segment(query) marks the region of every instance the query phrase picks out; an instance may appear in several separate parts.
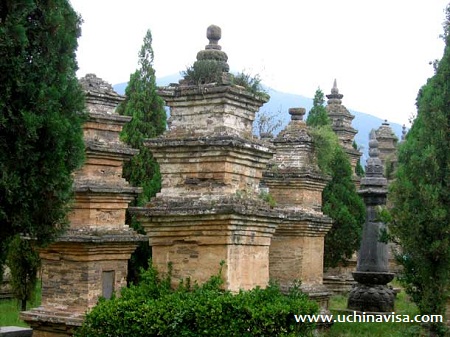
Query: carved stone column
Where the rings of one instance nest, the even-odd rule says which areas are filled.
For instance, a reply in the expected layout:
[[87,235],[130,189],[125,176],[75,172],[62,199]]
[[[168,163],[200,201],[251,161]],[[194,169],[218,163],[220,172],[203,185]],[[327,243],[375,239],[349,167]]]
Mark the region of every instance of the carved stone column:
[[378,158],[378,144],[374,130],[370,133],[369,150],[369,157],[366,167],[366,175],[361,181],[361,186],[359,193],[363,198],[366,205],[367,212],[366,221],[364,225],[361,246],[358,256],[357,268],[353,275],[354,278],[358,283],[354,285],[349,295],[348,304],[348,309],[366,312],[390,312],[394,310],[394,300],[395,296],[392,287],[386,285],[393,279],[394,274],[389,272],[388,253],[388,245],[379,241],[380,232],[385,228],[385,224],[378,220],[377,211],[377,207],[386,204],[387,190],[387,181],[383,176],[383,167],[380,158]]

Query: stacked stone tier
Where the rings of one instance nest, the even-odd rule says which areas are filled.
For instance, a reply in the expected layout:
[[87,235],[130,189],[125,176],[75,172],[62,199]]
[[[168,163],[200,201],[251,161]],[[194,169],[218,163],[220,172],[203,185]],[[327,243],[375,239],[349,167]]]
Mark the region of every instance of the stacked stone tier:
[[64,334],[65,330],[70,336],[74,327],[81,326],[86,310],[95,306],[102,291],[102,282],[103,272],[114,271],[113,289],[119,289],[126,286],[127,264],[129,257],[134,250],[138,242],[148,240],[144,236],[138,235],[131,229],[123,228],[117,231],[70,230],[60,237],[58,241],[46,248],[40,250],[40,256],[43,262],[41,271],[42,283],[42,301],[41,306],[30,311],[22,312],[21,317],[36,330],[36,335],[45,337],[48,332]]
[[243,88],[238,86],[219,86],[212,84],[213,85],[195,86],[174,86],[162,88],[158,91],[159,95],[163,98],[171,110],[170,117],[168,121],[170,132],[166,133],[164,137],[172,138],[205,136],[208,135],[234,135],[250,139],[252,138],[252,124],[255,118],[255,114],[263,104],[268,101],[268,97],[263,95],[256,95],[249,92]]
[[200,283],[206,281],[219,270],[220,261],[226,261],[223,272],[226,288],[233,291],[241,289],[250,289],[256,286],[266,287],[269,279],[268,253],[271,239],[282,216],[261,200],[239,196],[232,196],[228,198],[224,197],[219,200],[202,201],[197,198],[155,198],[144,208],[132,208],[131,211],[136,214],[146,232],[153,250],[153,260],[159,271],[167,271],[169,262],[173,264],[174,285],[178,278],[190,277]]
[[236,136],[216,136],[180,139],[164,138],[147,141],[146,145],[151,149],[160,166],[160,170],[162,177],[162,188],[160,196],[195,196],[206,199],[243,192],[256,192],[264,167],[272,155],[269,149],[256,142],[252,142]]
[[283,205],[297,207],[301,205],[304,208],[308,208],[317,211],[321,211],[322,201],[322,191],[328,181],[323,175],[314,170],[308,170],[294,170],[292,173],[287,170],[274,172],[268,171],[263,172],[264,183],[270,188],[270,193],[275,199],[279,205]]
[[219,201],[201,201],[195,198],[177,199],[170,200],[157,198],[153,199],[145,208],[129,208],[137,215],[143,226],[147,229],[151,244],[173,244],[177,237],[184,237],[189,241],[195,237],[198,244],[261,244],[266,245],[270,244],[270,239],[283,215],[278,213],[276,209],[271,209],[264,201],[248,199],[244,196],[234,196],[229,198],[223,198]]

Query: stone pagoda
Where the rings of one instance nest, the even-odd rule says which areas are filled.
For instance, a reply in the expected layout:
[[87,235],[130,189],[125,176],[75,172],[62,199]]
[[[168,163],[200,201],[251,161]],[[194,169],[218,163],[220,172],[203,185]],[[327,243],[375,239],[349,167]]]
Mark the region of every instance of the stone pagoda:
[[336,80],[334,80],[333,88],[331,90],[331,94],[325,95],[328,99],[326,108],[328,115],[332,122],[332,129],[337,135],[341,145],[349,157],[351,163],[354,180],[360,180],[356,177],[355,170],[358,161],[360,160],[361,154],[358,150],[353,148],[354,137],[357,133],[357,130],[352,127],[352,121],[354,117],[344,105],[342,105],[342,101],[343,95],[339,93]]
[[377,213],[377,207],[386,205],[387,191],[387,181],[383,176],[383,167],[380,159],[378,156],[378,144],[375,131],[371,131],[369,145],[369,156],[366,167],[366,175],[361,180],[361,186],[359,193],[363,198],[366,205],[367,216],[363,229],[361,245],[359,252],[356,271],[353,276],[357,284],[355,284],[350,292],[348,302],[348,309],[363,312],[392,312],[394,309],[394,300],[395,296],[394,291],[391,287],[387,285],[394,277],[394,273],[389,272],[388,253],[388,245],[379,241],[379,236],[382,230],[385,229],[385,224],[379,221]]
[[126,285],[127,263],[138,242],[146,239],[136,233],[125,224],[125,213],[128,205],[139,192],[138,188],[130,186],[122,177],[122,166],[124,161],[129,159],[137,152],[119,141],[119,134],[124,124],[132,118],[118,115],[114,110],[124,97],[114,92],[111,86],[91,73],[79,81],[85,91],[88,118],[83,127],[86,152],[86,158],[84,166],[74,174],[75,201],[69,216],[70,225],[68,231],[49,246],[40,250],[40,256],[42,260],[42,302],[40,307],[22,313],[21,317],[34,329],[33,337],[64,336],[71,336],[75,327],[81,326],[85,313],[97,303],[99,297],[109,298],[113,293]]
[[271,164],[263,174],[264,182],[280,208],[286,215],[285,219],[277,228],[270,247],[270,278],[276,280],[284,290],[290,288],[295,280],[301,280],[302,288],[313,299],[319,302],[321,306],[326,308],[329,294],[323,285],[323,269],[324,237],[331,228],[333,220],[321,213],[322,199],[322,192],[328,180],[321,172],[318,167],[313,149],[313,140],[303,119],[306,110],[302,108],[290,108],[289,112],[291,116],[291,122],[279,134],[273,141],[275,152]]
[[159,89],[159,94],[170,108],[169,129],[161,136],[146,142],[159,164],[162,178],[162,190],[145,207],[132,209],[145,229],[150,241],[153,262],[159,271],[165,272],[171,262],[174,286],[178,283],[178,279],[188,277],[201,283],[218,274],[220,261],[225,261],[222,271],[226,290],[252,289],[257,286],[265,287],[269,280],[269,245],[281,216],[259,197],[259,184],[263,171],[272,154],[269,148],[252,137],[252,125],[257,111],[268,99],[267,95],[250,92],[242,87],[231,85],[227,56],[218,43],[221,37],[221,29],[213,25],[207,28],[208,46],[198,53],[194,68],[208,67],[218,69],[218,73],[194,80],[186,76],[180,83]]
[[397,165],[397,147],[398,139],[386,119],[379,128],[375,132],[378,143],[379,157],[385,170],[385,177],[389,180],[391,176]]

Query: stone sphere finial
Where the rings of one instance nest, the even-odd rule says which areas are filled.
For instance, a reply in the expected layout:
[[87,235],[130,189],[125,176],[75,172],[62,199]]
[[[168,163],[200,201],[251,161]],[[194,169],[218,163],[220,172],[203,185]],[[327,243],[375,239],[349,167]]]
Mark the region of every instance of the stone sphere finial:
[[[370,179],[375,177],[382,178],[383,176],[383,172],[384,168],[380,158],[379,157],[378,142],[376,136],[376,132],[373,128],[369,136],[369,157],[367,160],[366,171],[366,175],[361,181],[361,186],[369,184],[370,185],[376,183]],[[385,186],[386,182],[385,179],[382,181],[378,181],[377,184]]]
[[304,116],[306,112],[305,108],[291,108],[289,109],[289,113],[291,116],[291,120],[303,120],[303,116]]
[[221,28],[218,26],[214,25],[210,25],[207,29],[207,37],[209,41],[209,45],[206,46],[206,49],[219,49],[220,51],[221,47],[218,44],[218,42],[221,38]]
[[376,136],[376,131],[373,129],[372,129],[369,136],[369,157],[374,158],[378,157],[378,142]]

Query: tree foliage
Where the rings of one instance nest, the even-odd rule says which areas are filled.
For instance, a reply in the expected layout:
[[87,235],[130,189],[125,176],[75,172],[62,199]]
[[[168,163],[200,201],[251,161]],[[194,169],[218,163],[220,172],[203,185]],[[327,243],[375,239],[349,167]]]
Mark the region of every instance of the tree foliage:
[[[402,250],[399,260],[403,267],[403,280],[406,286],[406,290],[412,297],[422,314],[444,314],[450,286],[450,142],[450,38],[448,31],[450,20],[450,7],[447,7],[447,16],[445,37],[446,45],[443,57],[437,64],[435,73],[419,91],[417,102],[418,113],[406,138],[399,148],[398,165],[394,181],[391,187],[390,201],[393,205],[391,212],[393,220],[389,227],[392,235],[400,242]],[[429,333],[443,335],[442,326],[431,324]]]
[[334,221],[332,228],[325,238],[324,267],[335,267],[340,263],[345,264],[360,247],[362,227],[365,221],[365,206],[362,199],[357,193],[355,185],[352,179],[352,169],[348,158],[342,147],[337,147],[334,152],[333,158],[329,164],[331,175],[331,180],[325,188],[322,195],[323,203],[322,212],[331,217]]
[[211,83],[221,83],[222,79],[222,74],[224,70],[222,63],[215,60],[201,60],[196,62],[191,66],[187,67],[185,71],[181,72],[182,75],[187,82],[192,85],[199,85]]
[[268,100],[270,97],[264,88],[261,82],[261,78],[260,78],[259,74],[253,75],[244,71],[243,71],[236,74],[232,75],[232,84],[244,87],[247,91],[257,96]]
[[[124,163],[123,175],[132,185],[142,187],[143,191],[136,200],[135,205],[143,207],[161,188],[161,176],[158,165],[151,152],[144,144],[144,139],[156,137],[166,131],[167,119],[163,100],[157,94],[155,71],[153,67],[154,53],[152,47],[152,38],[151,31],[147,30],[142,46],[139,52],[139,68],[130,77],[125,93],[126,99],[117,107],[117,112],[122,115],[132,116],[132,120],[124,126],[121,136],[122,140],[134,148],[139,149],[139,153],[128,162]],[[128,282],[137,282],[140,267],[146,268],[151,252],[148,242],[141,242],[129,261],[128,272]],[[146,234],[140,224],[127,212],[127,223],[140,233]]]
[[299,290],[298,286],[292,288],[287,296],[282,294],[278,286],[271,284],[265,289],[256,288],[249,291],[241,291],[236,294],[221,289],[223,282],[220,272],[202,285],[191,285],[189,279],[183,281],[177,289],[171,289],[171,275],[161,278],[152,267],[143,274],[139,285],[123,289],[120,296],[107,301],[102,299],[87,315],[82,327],[75,333],[76,337],[123,336],[261,336],[313,336],[314,323],[297,323],[294,315],[312,315],[318,312],[318,306]]
[[[256,114],[255,120],[253,128],[253,133],[259,137],[268,136],[273,137],[276,131],[281,127],[282,123],[281,119],[276,115],[266,111],[259,110]],[[279,110],[278,115],[282,112]]]
[[34,0],[5,0],[0,3],[0,204],[0,252],[5,257],[7,242],[18,233],[35,238],[38,245],[54,239],[57,234],[64,230],[69,203],[73,195],[71,173],[81,165],[84,153],[82,130],[84,103],[84,95],[75,74],[77,67],[75,56],[77,45],[77,38],[80,34],[80,19],[67,0],[42,1]]
[[11,286],[14,297],[21,302],[21,309],[22,311],[26,310],[26,305],[27,301],[32,300],[34,295],[34,290],[36,289],[37,277],[37,272],[40,265],[40,260],[39,255],[33,248],[29,240],[22,238],[18,235],[17,235],[10,241],[7,258],[7,265],[9,266],[11,274]]
[[143,44],[139,53],[139,62],[140,68],[135,71],[130,77],[125,93],[126,99],[117,107],[117,112],[122,115],[131,116],[132,120],[124,126],[121,136],[122,140],[134,148],[139,149],[139,154],[133,157],[131,161],[124,164],[124,171],[123,176],[133,185],[143,187],[143,193],[138,197],[137,205],[143,205],[161,189],[161,178],[158,165],[151,152],[144,144],[144,140],[148,138],[153,138],[163,133],[166,129],[166,114],[163,101],[157,94],[155,71],[153,68],[153,63],[154,55],[152,47],[152,36],[149,29],[144,38]]
[[355,251],[359,250],[362,229],[365,219],[365,206],[361,198],[357,193],[356,188],[352,179],[353,174],[349,158],[340,145],[338,138],[331,128],[331,122],[324,107],[323,93],[318,89],[315,96],[313,107],[309,113],[306,123],[311,127],[310,131],[314,141],[316,155],[319,168],[331,178],[322,194],[322,212],[333,219],[333,226],[325,237],[324,264],[325,268],[335,267],[340,263],[345,264]]
[[315,93],[313,100],[313,105],[311,109],[308,114],[306,121],[307,125],[314,126],[322,126],[329,125],[331,122],[329,118],[325,107],[324,106],[325,101],[324,98],[324,94],[320,88],[318,88]]

